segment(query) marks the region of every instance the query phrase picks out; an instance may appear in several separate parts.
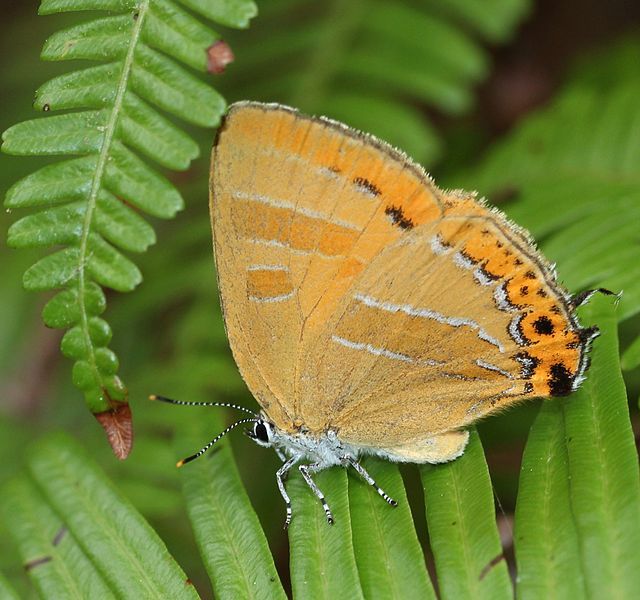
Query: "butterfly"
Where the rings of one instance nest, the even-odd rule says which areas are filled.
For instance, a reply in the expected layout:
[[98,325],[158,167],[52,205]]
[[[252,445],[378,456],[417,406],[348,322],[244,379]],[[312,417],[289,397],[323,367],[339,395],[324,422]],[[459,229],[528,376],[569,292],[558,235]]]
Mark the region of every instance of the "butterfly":
[[293,518],[284,480],[294,465],[323,506],[328,523],[334,523],[333,513],[312,475],[331,466],[352,467],[389,505],[396,505],[359,463],[359,456],[372,455],[396,462],[445,463],[462,455],[469,437],[466,427],[483,417],[531,397],[565,396],[579,387],[587,368],[589,347],[598,330],[580,327],[575,309],[596,291],[590,290],[572,297],[557,281],[554,269],[536,248],[528,233],[468,192],[439,190],[421,167],[386,143],[330,119],[310,117],[282,105],[242,102],[232,105],[218,132],[212,155],[210,205],[218,283],[227,335],[239,370],[261,408],[259,413],[232,404],[181,402],[158,396],[153,398],[179,404],[229,406],[249,413],[180,465],[201,455],[231,429],[243,423],[254,423],[248,434],[258,445],[274,448],[283,462],[275,477],[286,506],[285,529]]

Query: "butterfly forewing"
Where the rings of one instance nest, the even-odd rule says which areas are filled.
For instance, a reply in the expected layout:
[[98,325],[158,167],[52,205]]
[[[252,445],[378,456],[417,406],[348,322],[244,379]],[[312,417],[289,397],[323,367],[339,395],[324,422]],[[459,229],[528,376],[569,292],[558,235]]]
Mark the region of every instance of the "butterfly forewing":
[[[211,210],[218,277],[229,339],[241,372],[255,396],[276,424],[287,431],[300,416],[298,382],[303,370],[300,360],[304,354],[303,347],[312,344],[353,281],[380,250],[403,234],[391,224],[387,205],[382,203],[381,188],[392,192],[392,196],[414,207],[415,219],[422,222],[436,218],[442,212],[435,192],[420,169],[407,163],[399,153],[393,156],[334,122],[303,117],[282,107],[244,103],[232,107],[216,142],[212,159]],[[376,178],[376,187],[363,174]]]

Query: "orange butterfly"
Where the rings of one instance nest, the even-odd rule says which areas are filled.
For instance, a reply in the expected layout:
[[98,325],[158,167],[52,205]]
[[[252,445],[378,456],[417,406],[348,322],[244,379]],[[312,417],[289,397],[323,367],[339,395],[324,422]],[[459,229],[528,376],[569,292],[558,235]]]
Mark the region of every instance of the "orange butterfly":
[[586,371],[589,345],[598,329],[581,329],[574,310],[595,292],[589,291],[572,298],[557,282],[554,270],[536,248],[528,234],[469,193],[440,191],[422,168],[386,143],[329,119],[308,117],[281,105],[243,102],[233,105],[219,130],[212,157],[210,205],[219,288],[229,342],[242,375],[261,408],[260,414],[229,404],[252,415],[229,427],[185,463],[202,454],[234,426],[253,421],[249,435],[257,444],[275,448],[284,463],[275,475],[287,508],[285,527],[291,522],[291,505],[283,480],[294,464],[323,505],[329,524],[334,518],[312,474],[334,465],[352,466],[391,506],[396,504],[358,463],[358,457],[369,453],[395,462],[442,463],[461,456],[469,438],[465,427],[484,416],[527,398],[567,395],[578,387]]

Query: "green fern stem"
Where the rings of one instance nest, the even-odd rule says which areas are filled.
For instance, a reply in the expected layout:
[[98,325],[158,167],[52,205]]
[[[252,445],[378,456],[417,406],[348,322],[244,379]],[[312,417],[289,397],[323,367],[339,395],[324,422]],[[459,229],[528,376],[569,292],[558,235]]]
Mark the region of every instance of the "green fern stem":
[[[131,41],[124,59],[121,74],[117,84],[116,93],[113,104],[105,130],[103,140],[95,170],[88,199],[79,247],[78,278],[78,297],[81,327],[82,333],[87,351],[87,357],[96,383],[106,392],[98,366],[89,330],[89,313],[85,302],[86,280],[86,270],[89,235],[92,229],[94,215],[98,194],[101,188],[107,162],[109,158],[111,146],[120,116],[129,78],[133,65],[135,52],[149,6],[149,0],[142,0],[134,14],[135,22],[131,32]],[[94,413],[103,411],[111,408],[109,400],[103,396],[89,402],[89,407]]]

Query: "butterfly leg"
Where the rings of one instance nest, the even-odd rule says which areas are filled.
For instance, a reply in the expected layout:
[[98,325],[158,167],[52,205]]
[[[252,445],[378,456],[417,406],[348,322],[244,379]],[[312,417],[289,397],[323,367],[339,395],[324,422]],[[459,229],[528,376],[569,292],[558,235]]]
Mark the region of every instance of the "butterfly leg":
[[290,498],[285,488],[284,481],[290,469],[299,459],[299,457],[295,456],[283,462],[285,463],[280,467],[276,473],[277,484],[282,497],[284,499],[286,506],[286,517],[284,526],[284,530],[288,528],[292,517],[292,510]]
[[345,455],[340,459],[345,466],[351,465],[366,482],[373,487],[380,496],[391,506],[396,507],[397,503],[394,499],[387,495],[385,491],[380,487],[362,465],[351,455]]
[[320,470],[319,465],[316,463],[308,465],[301,465],[298,467],[305,480],[305,481],[322,504],[328,524],[333,525],[334,521],[333,515],[327,503],[323,494],[311,477],[311,473]]

